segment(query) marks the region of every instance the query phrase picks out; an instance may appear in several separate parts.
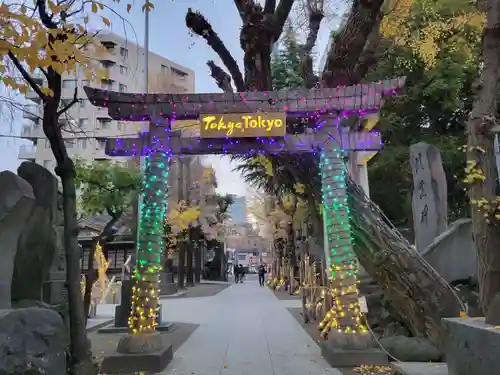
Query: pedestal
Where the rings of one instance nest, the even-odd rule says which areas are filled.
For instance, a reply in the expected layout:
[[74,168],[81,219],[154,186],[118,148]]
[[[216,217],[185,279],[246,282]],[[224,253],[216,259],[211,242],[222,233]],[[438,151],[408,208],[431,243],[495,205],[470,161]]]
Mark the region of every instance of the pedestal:
[[445,336],[443,342],[443,347],[447,362],[449,375],[469,375],[473,374],[490,375],[494,375],[498,374],[500,367],[500,330],[484,322],[483,318],[470,318],[466,319],[458,318],[446,318],[442,320],[445,331]]
[[116,352],[104,358],[101,364],[100,372],[108,374],[156,373],[161,373],[171,361],[173,357],[172,345],[167,342],[165,337],[156,332],[151,334],[145,334],[133,336],[127,335],[121,338],[118,344]]
[[162,271],[160,274],[160,296],[164,296],[171,295],[177,293],[178,289],[176,284],[173,279],[173,274],[170,272],[166,272]]
[[50,272],[47,281],[44,282],[42,286],[42,298],[45,303],[52,305],[58,305],[63,303],[67,301],[66,275],[65,272]]
[[327,362],[334,368],[353,367],[364,365],[381,366],[388,366],[389,362],[387,354],[377,348],[375,342],[369,333],[358,334],[354,335],[335,332],[331,332],[327,341],[320,342],[320,346],[322,355]]

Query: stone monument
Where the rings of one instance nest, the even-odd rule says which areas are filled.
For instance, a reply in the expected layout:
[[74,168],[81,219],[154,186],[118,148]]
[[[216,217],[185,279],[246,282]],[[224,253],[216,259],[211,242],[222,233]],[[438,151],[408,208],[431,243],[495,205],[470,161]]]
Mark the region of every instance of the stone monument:
[[[33,228],[30,215],[35,215],[37,202],[32,188],[28,182],[22,178],[9,171],[0,172],[0,250],[2,254],[2,267],[0,271],[0,343],[0,374],[41,374],[62,375],[66,374],[66,362],[64,333],[66,329],[61,316],[53,310],[35,307],[11,309],[13,293],[17,296],[23,296],[35,298],[41,292],[36,290],[36,285],[41,283],[40,278],[43,271],[39,269],[33,271],[36,280],[25,288],[20,285],[13,286],[13,276],[16,271],[19,277],[24,276],[23,281],[31,281],[33,275],[29,273],[19,274],[20,269],[24,267],[28,273],[33,265],[23,263],[32,260],[25,252],[21,257],[16,256],[17,251],[26,252],[23,247],[27,240],[26,235],[27,228]],[[19,264],[19,258],[24,261]]]
[[[49,275],[50,270],[55,258],[59,259],[62,247],[58,242],[58,226],[63,224],[59,214],[58,195],[58,182],[55,176],[42,166],[32,162],[23,162],[18,169],[18,176],[30,184],[34,195],[34,203],[27,218],[23,223],[23,229],[18,241],[12,287],[12,301],[28,300],[37,301],[42,301],[42,288]],[[61,303],[60,298],[52,298],[44,301],[51,304]],[[65,277],[61,277],[64,285]],[[26,275],[31,275],[27,279]]]
[[412,197],[413,217],[415,232],[415,238],[417,251],[422,252],[425,248],[432,243],[434,239],[446,230],[447,226],[448,207],[447,206],[447,184],[439,149],[435,146],[423,142],[419,142],[410,147],[410,164],[412,169],[413,179],[413,193]]
[[11,287],[14,271],[14,260],[16,256],[17,248],[23,232],[25,224],[29,217],[35,204],[35,200],[31,186],[23,179],[9,171],[4,171],[0,173],[0,251],[2,255],[2,266],[0,270],[0,309],[9,309],[11,306]]

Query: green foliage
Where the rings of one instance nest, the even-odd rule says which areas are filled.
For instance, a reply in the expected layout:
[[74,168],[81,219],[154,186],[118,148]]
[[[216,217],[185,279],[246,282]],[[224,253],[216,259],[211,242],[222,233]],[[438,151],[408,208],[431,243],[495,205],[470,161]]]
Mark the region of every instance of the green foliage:
[[113,218],[121,216],[130,206],[134,197],[138,192],[140,184],[140,174],[137,169],[117,163],[109,161],[94,161],[88,164],[81,160],[76,160],[75,163],[77,173],[76,182],[77,189],[80,191],[80,206],[84,214],[88,216],[106,213]]
[[[465,26],[459,33],[452,36],[443,32],[438,40],[438,49],[434,63],[431,67],[407,46],[395,46],[392,41],[383,40],[383,48],[389,50],[373,72],[365,80],[374,81],[388,77],[407,76],[407,87],[404,95],[388,102],[384,105],[380,122],[376,129],[381,130],[385,146],[381,153],[369,164],[370,195],[392,221],[396,225],[411,225],[411,209],[412,177],[409,162],[409,145],[421,141],[436,145],[440,150],[447,179],[449,215],[450,220],[468,215],[469,209],[463,181],[465,162],[465,155],[457,149],[466,142],[465,131],[465,123],[472,107],[473,93],[470,87],[477,74],[479,57],[479,42]],[[462,1],[454,3],[453,12],[448,7],[443,7],[447,0],[439,0],[435,6],[435,12],[443,12],[433,17],[445,21],[461,10],[469,11],[469,5]],[[415,34],[422,26],[422,22],[432,22],[419,16],[413,18]],[[460,44],[452,38],[463,38],[468,41],[466,49],[458,48]],[[463,8],[457,8],[460,2]]]
[[300,47],[297,42],[295,34],[293,30],[289,27],[285,32],[276,52],[272,57],[271,66],[271,72],[273,84],[273,90],[278,90],[304,87],[304,82],[301,73]]

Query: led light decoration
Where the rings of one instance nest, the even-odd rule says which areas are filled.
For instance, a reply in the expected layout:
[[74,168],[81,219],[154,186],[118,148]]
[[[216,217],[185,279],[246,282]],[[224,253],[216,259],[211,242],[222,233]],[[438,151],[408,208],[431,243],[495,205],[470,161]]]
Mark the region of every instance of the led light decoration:
[[332,307],[318,327],[323,330],[335,329],[339,332],[351,334],[366,333],[367,328],[362,321],[359,305],[357,283],[357,260],[353,251],[353,240],[350,225],[350,217],[346,187],[347,167],[344,161],[345,151],[339,148],[321,152],[320,168],[322,187],[325,226],[327,243],[329,255],[330,280],[331,284]]
[[145,158],[145,172],[141,190],[143,198],[140,209],[139,222],[139,236],[137,246],[137,253],[136,266],[133,273],[132,304],[129,320],[129,329],[132,334],[153,333],[157,324],[156,318],[160,307],[159,296],[159,273],[162,269],[161,260],[164,247],[164,221],[167,209],[168,193],[168,187],[167,183],[170,153],[152,150]]
[[[314,90],[289,90],[278,92],[255,92],[212,94],[136,94],[111,92],[85,87],[86,95],[96,107],[107,107],[110,118],[123,121],[149,121],[151,133],[143,133],[137,138],[108,139],[105,152],[112,156],[146,156],[148,165],[144,183],[144,204],[141,208],[137,266],[134,275],[136,282],[133,297],[133,304],[129,323],[132,333],[154,331],[158,302],[158,289],[161,252],[163,248],[163,225],[166,208],[166,180],[168,173],[167,159],[173,154],[203,154],[207,153],[253,155],[260,153],[276,154],[284,152],[321,152],[322,187],[327,237],[331,260],[332,293],[336,303],[325,319],[336,329],[350,333],[367,331],[361,323],[356,283],[356,259],[353,254],[345,182],[346,168],[343,162],[344,151],[379,151],[382,147],[380,134],[373,132],[352,132],[347,128],[338,126],[330,130],[322,119],[334,117],[338,119],[355,114],[361,117],[378,112],[385,96],[395,94],[405,86],[405,76],[373,83]],[[306,134],[298,135],[287,134],[283,137],[258,138],[247,141],[236,138],[206,139],[173,136],[171,126],[165,126],[166,119],[171,124],[177,120],[198,119],[202,113],[224,114],[229,113],[253,113],[257,112],[286,112],[288,118],[299,120],[307,128]],[[338,145],[338,150],[331,149],[332,140]],[[320,137],[310,137],[311,133],[318,133]]]

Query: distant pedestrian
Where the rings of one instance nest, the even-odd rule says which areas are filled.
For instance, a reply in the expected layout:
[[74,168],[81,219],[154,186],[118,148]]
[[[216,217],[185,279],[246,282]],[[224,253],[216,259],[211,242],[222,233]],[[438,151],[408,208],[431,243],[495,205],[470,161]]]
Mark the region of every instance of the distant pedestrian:
[[264,265],[260,265],[258,269],[259,284],[260,286],[264,286],[265,277],[266,271],[266,267],[265,269]]
[[245,268],[241,265],[239,265],[239,282],[242,283],[243,283],[243,281],[245,274]]
[[238,283],[239,281],[240,274],[240,270],[239,265],[235,265],[234,268],[233,272],[234,274],[234,279],[235,283]]

